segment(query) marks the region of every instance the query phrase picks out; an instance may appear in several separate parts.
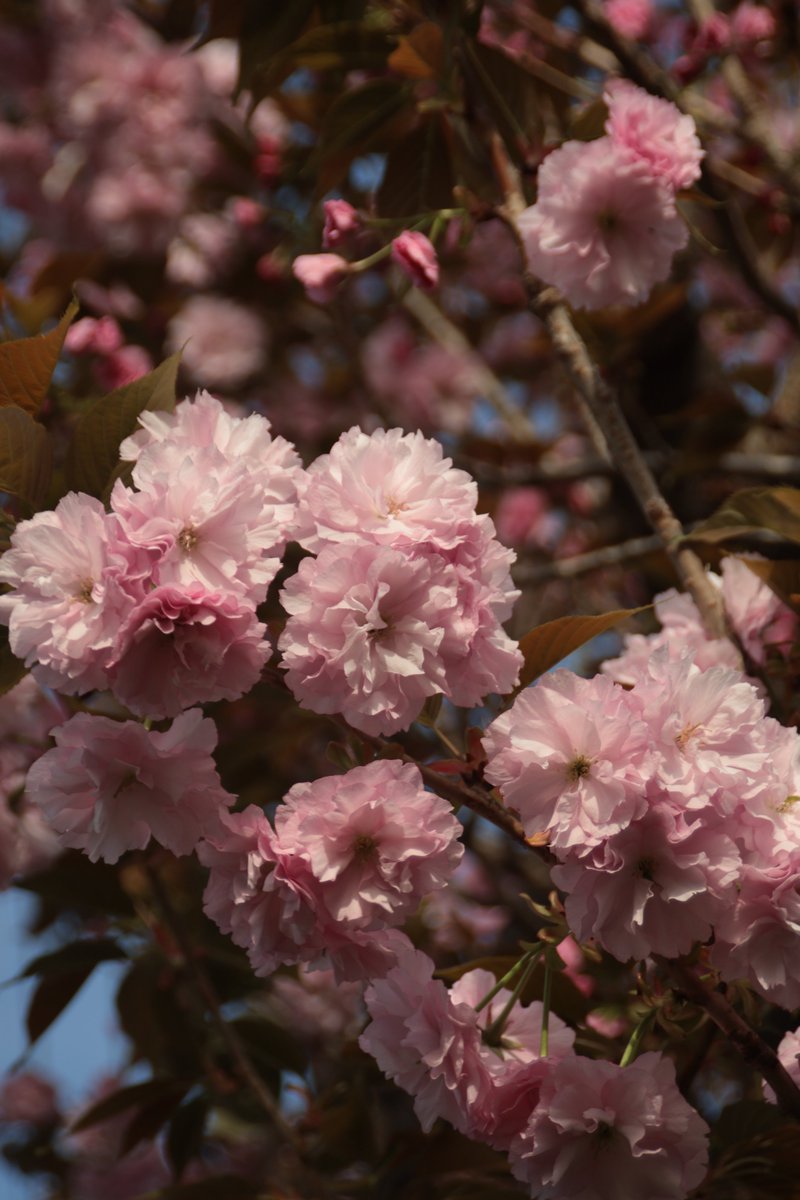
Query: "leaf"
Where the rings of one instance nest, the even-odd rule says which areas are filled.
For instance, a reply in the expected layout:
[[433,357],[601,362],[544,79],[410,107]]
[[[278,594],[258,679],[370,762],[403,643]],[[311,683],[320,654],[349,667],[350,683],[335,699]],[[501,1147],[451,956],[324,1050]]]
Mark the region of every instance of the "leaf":
[[539,86],[535,78],[522,66],[497,49],[469,41],[464,43],[465,50],[464,63],[466,74],[481,93],[495,126],[514,161],[524,165],[534,147],[542,144],[544,132],[540,109]]
[[263,1184],[234,1175],[221,1175],[201,1181],[187,1184],[177,1184],[152,1194],[147,1200],[259,1200],[270,1193],[265,1193]]
[[760,1101],[741,1101],[727,1107],[712,1128],[711,1141],[711,1170],[699,1193],[706,1200],[797,1200],[798,1193],[797,1180],[800,1171],[800,1140],[797,1136],[797,1123],[786,1118],[776,1106]]
[[105,499],[109,494],[115,478],[120,474],[119,449],[121,442],[138,428],[138,415],[145,411],[173,411],[175,404],[175,386],[180,357],[179,353],[173,355],[148,374],[91,402],[82,414],[75,428],[67,456],[66,473],[69,488]]
[[453,201],[453,191],[456,181],[449,144],[445,135],[444,119],[440,113],[431,113],[389,150],[384,177],[377,195],[377,210],[382,217],[401,217],[451,206]]
[[71,1125],[70,1132],[76,1133],[100,1123],[132,1108],[145,1106],[168,1097],[177,1097],[175,1104],[177,1105],[189,1089],[190,1084],[171,1077],[163,1077],[150,1080],[123,1088],[92,1105]]
[[0,626],[0,695],[7,693],[28,673],[24,661],[15,656],[10,650],[8,628]]
[[73,299],[56,327],[47,333],[6,342],[0,344],[0,407],[15,406],[33,414],[38,412],[46,398],[52,375],[57,363],[68,328],[79,308],[77,300]]
[[387,149],[399,134],[404,123],[413,120],[415,111],[413,95],[407,83],[391,79],[376,79],[344,93],[329,108],[324,118],[317,149],[309,160],[308,173],[320,172],[319,191],[326,192],[340,180],[354,158],[374,151]]
[[102,962],[128,958],[125,952],[114,940],[107,938],[85,939],[73,942],[54,951],[37,957],[30,961],[17,978],[19,979],[37,976],[49,977],[77,971],[86,967],[93,967]]
[[203,1147],[204,1131],[209,1109],[208,1099],[202,1095],[196,1097],[179,1107],[172,1116],[165,1144],[166,1153],[177,1182],[189,1162],[200,1154]]
[[730,496],[712,516],[697,525],[684,540],[693,543],[707,543],[714,544],[732,542],[740,545],[744,538],[755,536],[758,542],[750,547],[770,555],[769,548],[773,545],[778,552],[774,557],[793,557],[797,552],[794,547],[800,546],[800,489],[785,487],[743,489]]
[[439,77],[444,70],[444,44],[441,28],[433,22],[424,22],[414,28],[408,36],[400,37],[398,46],[389,57],[388,65],[393,71],[413,79],[427,79]]
[[18,497],[27,503],[36,512],[45,500],[52,472],[52,444],[47,430],[21,407],[13,405],[0,408],[0,490]]
[[77,851],[68,851],[39,872],[28,874],[18,881],[16,886],[32,893],[68,912],[87,910],[94,913],[112,914],[130,918],[136,914],[130,899],[120,886],[117,868],[103,862],[91,863],[85,855]]
[[258,94],[267,94],[294,70],[300,68],[317,71],[334,70],[348,71],[357,70],[378,71],[384,68],[393,42],[384,30],[371,28],[358,21],[339,21],[332,24],[317,26],[309,30],[292,43],[284,52],[274,57],[260,69],[258,77]]
[[525,687],[590,640],[612,628],[625,619],[647,610],[651,605],[631,609],[615,610],[595,616],[566,616],[546,623],[533,629],[520,640],[519,645],[524,657],[524,664],[520,674],[519,690]]
[[31,998],[26,1017],[26,1026],[30,1044],[34,1043],[60,1015],[93,972],[93,965],[75,971],[41,979]]
[[266,94],[261,81],[261,74],[268,69],[274,58],[294,42],[304,30],[315,7],[314,0],[293,0],[289,3],[276,2],[266,3],[262,0],[245,0],[240,35],[239,75],[235,91],[236,97],[244,90],[251,90],[254,103]]
[[262,1017],[248,1016],[237,1019],[230,1023],[252,1056],[268,1067],[291,1071],[302,1076],[307,1069],[308,1063],[306,1054],[285,1029]]

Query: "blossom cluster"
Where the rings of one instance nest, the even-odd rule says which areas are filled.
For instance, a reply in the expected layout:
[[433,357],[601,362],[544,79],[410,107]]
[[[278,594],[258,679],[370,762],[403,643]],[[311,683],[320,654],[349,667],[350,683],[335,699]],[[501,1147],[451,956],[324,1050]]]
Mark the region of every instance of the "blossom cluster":
[[637,1200],[644,1195],[661,1200],[678,1200],[702,1180],[707,1159],[707,1126],[679,1093],[671,1061],[649,1052],[627,1067],[575,1055],[573,1032],[550,1014],[546,1055],[541,1051],[542,1003],[514,1008],[505,1021],[497,1022],[514,997],[506,988],[497,988],[492,974],[480,969],[467,971],[450,990],[433,976],[434,963],[420,951],[405,951],[394,969],[367,989],[366,1000],[371,1019],[359,1042],[375,1058],[382,1070],[412,1096],[421,1127],[427,1130],[442,1116],[461,1132],[508,1154],[514,1175],[531,1186],[531,1196],[555,1200]]
[[699,177],[703,154],[691,116],[682,115],[671,102],[654,97],[622,78],[607,83],[604,96],[608,109],[605,136],[588,143],[569,141],[548,155],[538,173],[537,203],[520,214],[519,222],[529,266],[540,278],[559,287],[572,306],[589,309],[643,303],[655,284],[667,278],[674,255],[688,243],[688,232],[676,209],[676,193],[691,186]]
[[490,517],[476,514],[477,488],[467,473],[453,468],[435,441],[396,429],[368,434],[354,427],[309,467],[297,518],[296,539],[316,556],[304,559],[280,596],[289,618],[279,642],[289,687],[302,705],[318,713],[341,713],[352,726],[374,735],[408,728],[428,697],[442,693],[458,705],[473,706],[491,692],[506,693],[516,684],[521,653],[503,629],[517,595],[508,572],[514,555],[497,541]]
[[[767,999],[791,1009],[800,1004],[800,974],[796,964],[797,887],[800,876],[800,824],[794,805],[800,786],[800,734],[769,717],[759,688],[726,660],[733,646],[708,642],[704,656],[694,652],[684,630],[692,624],[692,606],[686,597],[666,596],[659,609],[669,623],[644,647],[640,638],[602,675],[588,681],[562,669],[544,678],[492,724],[486,736],[487,777],[519,813],[527,836],[545,835],[559,862],[551,877],[566,894],[566,918],[579,941],[592,938],[620,960],[658,954],[674,958],[715,934],[710,956],[725,979],[747,978]],[[729,593],[734,622],[746,641],[794,619],[760,582],[740,588],[742,564],[727,564],[722,583],[737,581]]]

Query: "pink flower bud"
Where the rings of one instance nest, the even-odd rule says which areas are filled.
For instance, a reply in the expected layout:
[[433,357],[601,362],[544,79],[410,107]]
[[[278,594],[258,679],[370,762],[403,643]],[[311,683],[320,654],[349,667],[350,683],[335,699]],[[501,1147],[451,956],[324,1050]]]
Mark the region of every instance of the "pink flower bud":
[[360,228],[360,218],[355,208],[346,201],[339,199],[324,201],[323,207],[325,215],[325,221],[322,238],[323,244],[326,248],[330,249],[335,247]]
[[264,209],[260,204],[248,197],[240,196],[233,199],[231,205],[231,211],[235,222],[241,229],[252,229],[261,224],[264,218]]
[[770,40],[775,36],[776,28],[775,16],[769,8],[745,0],[734,10],[731,21],[731,33],[733,43],[738,47],[751,47]]
[[415,231],[405,231],[393,240],[392,247],[392,258],[416,286],[428,291],[432,290],[437,286],[439,277],[439,265],[434,246],[423,233]]
[[123,340],[122,333],[116,320],[110,316],[104,316],[98,319],[87,317],[80,320],[68,330],[65,340],[65,348],[75,354],[92,353],[104,355],[112,353],[121,347]]
[[99,386],[109,391],[114,390],[138,379],[153,369],[153,362],[147,350],[143,347],[136,345],[126,345],[111,353],[103,362],[96,365],[95,376]]
[[300,255],[292,265],[292,272],[304,287],[309,298],[320,304],[326,304],[333,299],[336,289],[349,272],[350,265],[344,258],[335,254]]

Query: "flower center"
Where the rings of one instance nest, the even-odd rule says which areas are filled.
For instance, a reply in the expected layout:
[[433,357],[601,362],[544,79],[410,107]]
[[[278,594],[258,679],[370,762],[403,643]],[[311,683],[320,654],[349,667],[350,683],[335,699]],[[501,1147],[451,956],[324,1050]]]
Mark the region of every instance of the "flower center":
[[583,755],[579,755],[566,765],[566,770],[567,778],[572,782],[576,782],[582,778],[590,774],[591,766],[591,760]]
[[177,539],[178,544],[183,551],[188,552],[192,551],[196,546],[199,540],[197,531],[192,525],[183,527]]
[[378,848],[378,844],[372,836],[367,834],[361,834],[356,837],[352,849],[354,860],[362,863],[373,857]]
[[595,1138],[602,1146],[606,1146],[614,1138],[615,1132],[615,1127],[606,1122],[600,1122],[595,1132]]
[[614,233],[619,227],[620,221],[617,213],[609,210],[598,212],[597,219],[597,223],[600,229],[604,233]]
[[389,495],[386,499],[387,515],[392,516],[396,516],[400,513],[406,510],[408,506],[404,503]]
[[644,856],[636,863],[636,869],[639,875],[650,882],[654,882],[654,878],[656,867],[656,861],[653,857]]
[[78,582],[77,589],[73,594],[73,598],[83,603],[93,603],[93,593],[94,581],[88,577]]
[[692,725],[687,725],[675,736],[675,741],[679,749],[683,750],[691,739],[701,727],[700,723]]

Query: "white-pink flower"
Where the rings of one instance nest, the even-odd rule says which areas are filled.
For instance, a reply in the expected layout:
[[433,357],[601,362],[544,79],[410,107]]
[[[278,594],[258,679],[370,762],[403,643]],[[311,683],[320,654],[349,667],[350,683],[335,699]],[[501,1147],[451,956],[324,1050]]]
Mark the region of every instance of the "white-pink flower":
[[590,859],[572,859],[552,869],[553,882],[566,893],[565,909],[568,923],[578,942],[593,938],[620,961],[646,957],[655,952],[672,958],[689,951],[695,942],[707,940],[718,917],[731,902],[742,861],[736,846],[720,827],[701,822],[691,825],[664,804],[654,804],[652,810],[593,851]]
[[443,456],[441,444],[419,433],[404,433],[401,429],[377,430],[370,435],[355,426],[341,436],[328,454],[320,456],[307,470],[308,484],[298,513],[299,539],[305,547],[317,553],[325,545],[371,541],[396,548],[426,543],[436,549],[452,549],[466,533],[463,521],[474,521],[478,487],[467,473],[453,467],[450,459]]
[[428,696],[446,690],[445,671],[439,652],[446,625],[457,616],[457,583],[454,570],[437,558],[411,558],[402,552],[372,544],[349,546],[344,554],[338,546],[326,547],[317,559],[304,559],[296,575],[289,579],[280,597],[289,617],[279,643],[290,689],[301,704],[317,713],[341,713],[355,727],[370,733],[392,732],[410,726]]
[[305,863],[319,885],[319,898],[335,922],[343,922],[354,929],[375,929],[398,924],[416,909],[422,897],[445,886],[462,856],[461,827],[445,799],[425,790],[417,766],[392,760],[381,760],[353,769],[340,776],[330,776],[292,786],[275,816],[276,844],[282,854],[293,855]]
[[680,1095],[671,1061],[656,1053],[644,1053],[627,1067],[574,1055],[563,1058],[542,1082],[538,1103],[527,1126],[512,1144],[510,1156],[514,1176],[530,1185],[536,1200],[671,1200],[681,1200],[703,1179],[708,1156],[706,1123]]
[[512,706],[489,727],[483,741],[488,757],[486,778],[501,789],[507,803],[518,810],[527,836],[547,831],[555,851],[582,854],[623,829],[646,810],[645,787],[652,771],[651,736],[638,699],[601,675],[587,681],[564,669],[545,676],[536,687],[523,690]]
[[633,158],[645,165],[653,176],[663,181],[674,191],[688,188],[700,178],[700,166],[704,153],[698,138],[693,117],[684,114],[668,100],[654,96],[625,79],[610,79],[603,94],[609,111],[606,131],[614,144],[629,152]]
[[423,952],[410,950],[400,956],[398,965],[368,988],[364,998],[372,1021],[358,1040],[361,1047],[375,1058],[381,1070],[404,1090],[414,1097],[414,1108],[423,1130],[429,1131],[437,1118],[443,1118],[462,1131],[467,1127],[469,1109],[480,1103],[491,1092],[492,1082],[483,1051],[477,1014],[469,1004],[453,1002],[444,984],[433,978],[434,964]]
[[31,519],[19,523],[11,537],[11,548],[0,558],[0,580],[12,589],[0,597],[0,621],[8,625],[12,652],[27,663],[41,683],[69,694],[107,687],[107,670],[117,630],[143,593],[141,580],[147,566],[126,541],[116,518],[106,513],[101,503],[90,496],[72,492],[63,497],[54,511],[39,512]]
[[677,213],[671,188],[653,175],[650,167],[607,136],[588,143],[569,141],[548,155],[538,172],[538,197],[535,205],[522,213],[518,221],[530,269],[544,281],[561,289],[569,303],[578,308],[597,309],[615,305],[630,305],[644,302],[654,285],[668,278],[674,254],[686,246],[689,232]]
[[269,346],[269,335],[265,322],[253,309],[221,295],[206,293],[192,296],[171,320],[168,327],[167,346],[170,352],[182,351],[182,365],[200,386],[218,387],[226,391],[236,391],[266,366]]
[[140,723],[117,721],[81,712],[52,732],[57,745],[31,765],[25,789],[30,800],[38,805],[64,846],[82,850],[94,861],[116,862],[125,851],[144,848],[152,837],[175,855],[189,854],[201,838],[218,830],[221,814],[235,799],[222,788],[212,756],[217,740],[215,724],[196,709],[179,716],[165,733],[146,730]]
[[212,591],[197,583],[184,586],[163,585],[152,590],[130,613],[117,633],[113,660],[109,665],[109,683],[117,698],[139,716],[172,717],[192,705],[222,699],[235,700],[254,687],[272,650],[264,638],[265,626],[258,621],[254,609],[230,592]]

